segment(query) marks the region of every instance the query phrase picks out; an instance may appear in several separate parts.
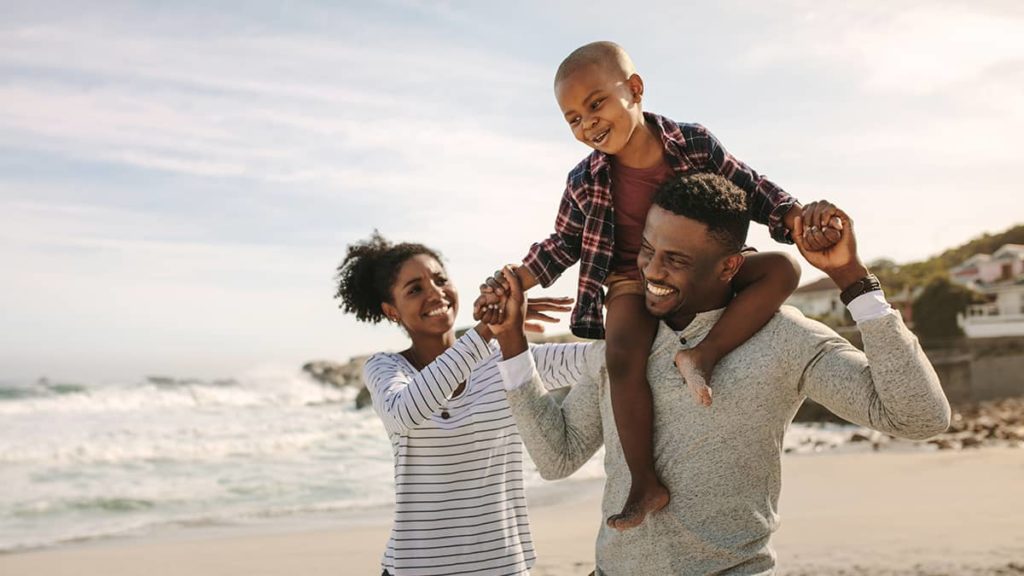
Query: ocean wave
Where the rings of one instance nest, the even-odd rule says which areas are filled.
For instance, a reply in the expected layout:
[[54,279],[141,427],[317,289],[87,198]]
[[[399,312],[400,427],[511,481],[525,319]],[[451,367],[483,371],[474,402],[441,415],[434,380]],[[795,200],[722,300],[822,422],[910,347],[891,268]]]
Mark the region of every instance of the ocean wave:
[[64,383],[52,383],[45,379],[41,379],[33,384],[18,384],[0,383],[0,402],[31,398],[82,393],[88,392],[88,387],[82,384]]
[[271,406],[301,406],[351,402],[357,393],[356,389],[340,389],[322,385],[303,375],[295,373],[282,378],[204,382],[188,380],[158,379],[135,385],[89,386],[70,384],[52,384],[29,386],[0,386],[0,415],[13,415],[39,413],[106,412],[135,412],[148,409]]

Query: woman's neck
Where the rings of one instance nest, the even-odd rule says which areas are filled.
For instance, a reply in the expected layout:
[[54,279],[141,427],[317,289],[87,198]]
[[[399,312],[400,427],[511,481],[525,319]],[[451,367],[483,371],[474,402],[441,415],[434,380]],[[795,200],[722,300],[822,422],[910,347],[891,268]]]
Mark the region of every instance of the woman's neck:
[[421,336],[412,338],[412,343],[408,351],[417,370],[422,370],[424,367],[432,362],[454,344],[455,340],[454,329],[441,335]]

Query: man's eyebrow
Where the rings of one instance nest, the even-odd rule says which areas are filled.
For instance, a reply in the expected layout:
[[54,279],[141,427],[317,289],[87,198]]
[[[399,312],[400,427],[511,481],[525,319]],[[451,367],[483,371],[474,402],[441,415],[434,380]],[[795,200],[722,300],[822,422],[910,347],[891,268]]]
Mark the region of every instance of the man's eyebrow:
[[[663,250],[670,256],[680,258],[687,261],[693,261],[693,258],[690,254],[683,252],[668,250]],[[650,243],[646,238],[642,236],[641,239],[641,246],[647,247],[653,249],[653,247]]]

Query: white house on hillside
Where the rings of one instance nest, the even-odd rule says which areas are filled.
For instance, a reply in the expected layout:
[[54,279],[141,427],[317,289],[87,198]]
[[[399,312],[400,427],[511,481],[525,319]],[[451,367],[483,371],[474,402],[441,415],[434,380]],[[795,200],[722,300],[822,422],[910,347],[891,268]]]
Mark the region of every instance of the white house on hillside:
[[799,309],[804,315],[824,320],[830,320],[839,322],[843,320],[846,308],[840,300],[840,290],[830,278],[826,277],[800,287],[787,299],[786,303]]
[[951,281],[965,286],[986,285],[1015,279],[1024,273],[1024,245],[1016,244],[1005,244],[992,254],[975,254],[959,265],[950,270]]
[[960,265],[950,270],[951,281],[968,286],[988,296],[990,302],[970,306],[958,320],[966,335],[971,338],[979,338],[1009,336],[1024,336],[1024,245],[1006,244],[991,255],[979,254],[973,256]]

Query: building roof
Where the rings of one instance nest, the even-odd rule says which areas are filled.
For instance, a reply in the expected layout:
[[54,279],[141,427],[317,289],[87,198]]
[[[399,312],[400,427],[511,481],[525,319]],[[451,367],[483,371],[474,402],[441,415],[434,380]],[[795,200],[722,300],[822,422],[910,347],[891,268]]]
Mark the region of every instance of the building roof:
[[979,253],[973,255],[957,265],[951,268],[951,271],[955,272],[960,270],[966,268],[990,261],[992,259],[992,255]]
[[1005,244],[993,253],[993,258],[1000,259],[1024,258],[1024,245],[1018,244]]
[[801,294],[817,292],[832,291],[838,291],[839,289],[833,281],[828,276],[800,287],[795,290],[793,294]]

